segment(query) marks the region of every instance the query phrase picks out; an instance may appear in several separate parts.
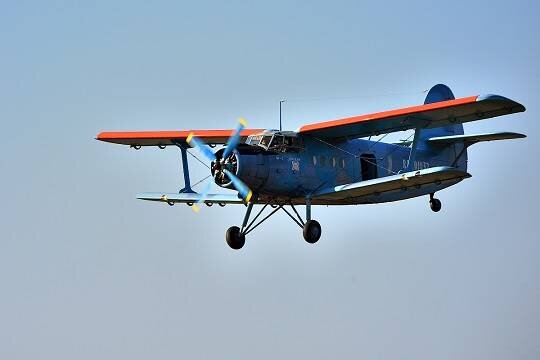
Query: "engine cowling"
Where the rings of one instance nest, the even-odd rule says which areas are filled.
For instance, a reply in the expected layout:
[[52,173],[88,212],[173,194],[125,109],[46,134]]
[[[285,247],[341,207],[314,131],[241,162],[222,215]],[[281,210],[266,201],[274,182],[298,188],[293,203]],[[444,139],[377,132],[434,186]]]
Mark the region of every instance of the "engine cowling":
[[241,179],[251,190],[256,192],[265,184],[268,179],[269,170],[265,153],[261,148],[244,144],[240,144],[227,158],[223,159],[223,155],[224,149],[220,149],[215,153],[216,159],[211,165],[211,173],[215,182],[218,186],[230,189],[234,189],[231,181],[222,169],[226,169]]

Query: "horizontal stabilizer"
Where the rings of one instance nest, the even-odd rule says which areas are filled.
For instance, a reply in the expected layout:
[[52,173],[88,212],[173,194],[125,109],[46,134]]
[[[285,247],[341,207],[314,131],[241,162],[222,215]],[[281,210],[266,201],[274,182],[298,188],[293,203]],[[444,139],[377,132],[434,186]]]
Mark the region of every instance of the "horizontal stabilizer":
[[[142,193],[137,195],[138,200],[139,199],[152,201],[165,202],[169,204],[180,203],[194,203],[199,200],[201,195],[198,193],[193,192],[181,193],[159,193],[153,192],[151,193]],[[205,197],[205,203],[210,205],[215,203],[222,204],[244,204],[243,200],[239,198],[236,194],[207,194]]]
[[507,132],[500,132],[498,133],[475,134],[469,135],[464,135],[446,136],[429,138],[427,143],[438,145],[450,145],[458,143],[464,143],[467,145],[471,145],[478,142],[513,139],[524,138],[527,136],[519,133]]
[[344,185],[323,189],[313,196],[313,200],[343,200],[381,194],[386,192],[395,191],[400,189],[405,191],[409,188],[414,187],[418,188],[424,185],[433,184],[437,184],[449,181],[459,181],[463,179],[471,177],[471,175],[454,167],[444,166],[439,167],[435,167],[369,180]]

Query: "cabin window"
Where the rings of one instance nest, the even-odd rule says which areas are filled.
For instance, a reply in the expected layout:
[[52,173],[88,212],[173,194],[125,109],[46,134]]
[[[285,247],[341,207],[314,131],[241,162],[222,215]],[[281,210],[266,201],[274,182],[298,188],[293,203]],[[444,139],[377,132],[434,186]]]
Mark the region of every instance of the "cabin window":
[[341,158],[340,161],[340,166],[341,168],[345,168],[346,164],[346,160],[343,158]]
[[335,167],[336,167],[337,161],[335,157],[333,157],[332,160],[332,166]]
[[319,163],[321,167],[324,167],[325,166],[325,162],[326,160],[324,155],[320,155],[318,161],[319,159]]
[[314,155],[312,158],[313,166],[316,166],[317,164],[317,157]]

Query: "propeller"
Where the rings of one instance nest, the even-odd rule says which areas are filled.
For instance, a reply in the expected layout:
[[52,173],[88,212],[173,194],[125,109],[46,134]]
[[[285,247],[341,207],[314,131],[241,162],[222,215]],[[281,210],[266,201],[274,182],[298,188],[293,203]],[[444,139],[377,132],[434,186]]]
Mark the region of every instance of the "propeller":
[[[228,140],[225,148],[221,156],[217,156],[205,142],[195,136],[193,132],[189,134],[186,140],[190,146],[195,147],[211,162],[211,169],[214,180],[219,183],[224,184],[228,182],[226,178],[228,178],[234,187],[245,201],[249,202],[252,196],[252,192],[247,185],[238,178],[231,170],[236,171],[237,167],[237,161],[236,157],[233,153],[239,142],[241,137],[241,132],[247,124],[246,119],[240,118],[239,123]],[[196,212],[200,211],[199,205],[204,202],[210,190],[213,181],[209,181],[201,193],[197,202],[192,205],[192,209]]]
[[230,137],[224,152],[223,155],[224,160],[226,158],[231,154],[238,144],[240,140],[241,132],[247,124],[247,121],[243,118],[239,118],[239,122],[236,128],[231,137]]
[[194,212],[198,213],[200,210],[200,205],[203,203],[209,192],[212,184],[213,183],[209,181],[206,185],[202,192],[201,191],[200,196],[196,203],[194,203],[191,207]]
[[242,182],[239,178],[228,170],[227,169],[223,169],[223,171],[230,179],[232,183],[235,188],[246,202],[249,202],[252,196],[252,192],[246,184]]
[[204,156],[209,160],[211,161],[215,161],[216,159],[215,155],[211,148],[207,145],[201,140],[196,137],[195,136],[193,132],[192,133],[191,131],[186,140],[188,144],[199,149]]

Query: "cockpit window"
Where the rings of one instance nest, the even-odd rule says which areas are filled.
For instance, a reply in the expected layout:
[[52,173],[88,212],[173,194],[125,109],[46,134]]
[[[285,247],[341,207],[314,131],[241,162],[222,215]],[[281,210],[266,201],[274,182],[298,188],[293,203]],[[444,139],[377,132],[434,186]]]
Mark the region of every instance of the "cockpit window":
[[278,134],[274,135],[272,142],[270,147],[274,148],[278,147],[282,147],[284,143],[284,137],[281,135],[276,135]]
[[278,152],[297,152],[302,150],[302,144],[301,139],[297,136],[293,134],[284,134],[279,132],[277,133],[273,133],[269,135],[262,134],[249,136],[246,141],[246,144],[253,146],[259,146],[268,150]]
[[266,136],[262,137],[262,138],[259,144],[261,146],[268,148],[269,145],[272,138],[272,135],[268,135],[270,136]]
[[263,136],[260,135],[256,136],[252,136],[248,137],[248,138],[246,142],[247,144],[255,146],[258,145],[262,137]]

